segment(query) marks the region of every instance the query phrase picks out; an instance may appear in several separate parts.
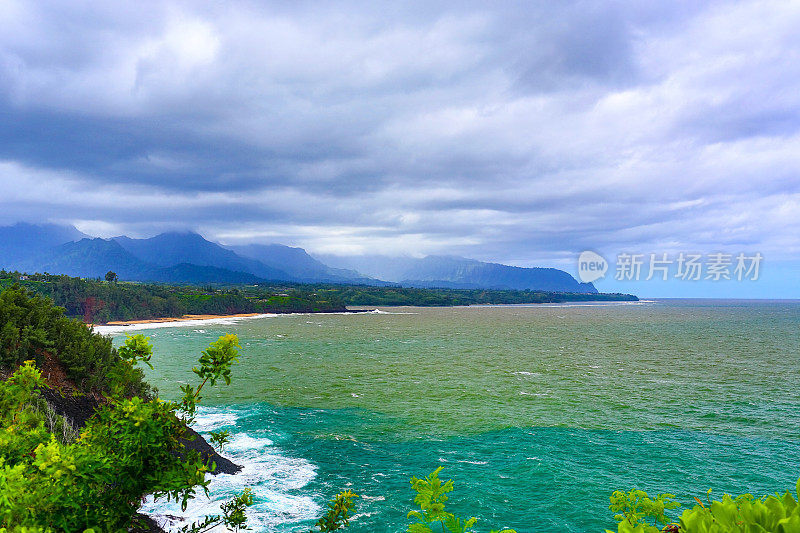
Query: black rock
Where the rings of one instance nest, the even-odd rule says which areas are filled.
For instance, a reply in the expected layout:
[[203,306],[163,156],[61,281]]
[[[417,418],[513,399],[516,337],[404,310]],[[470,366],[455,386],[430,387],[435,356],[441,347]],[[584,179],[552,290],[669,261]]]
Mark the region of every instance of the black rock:
[[213,462],[216,467],[210,472],[215,475],[220,473],[231,474],[235,474],[241,471],[242,467],[234,463],[228,459],[218,454],[216,450],[201,436],[191,428],[187,428],[186,434],[186,438],[180,439],[187,450],[195,450],[201,453],[202,460],[208,464]]
[[[75,428],[82,428],[100,405],[98,400],[90,396],[65,394],[53,389],[44,389],[39,392],[54,411],[68,420]],[[243,468],[221,455],[200,435],[191,428],[187,428],[186,433],[187,438],[183,438],[181,441],[187,450],[196,450],[201,453],[202,460],[208,464],[213,462],[216,466],[211,473],[215,475],[220,473],[233,474],[238,473]]]
[[128,530],[129,533],[166,533],[164,529],[160,527],[158,523],[152,518],[146,515],[138,514],[136,517],[137,525]]
[[55,412],[59,415],[67,419],[74,427],[79,428],[83,427],[99,406],[99,401],[92,396],[65,394],[55,389],[47,388],[39,391],[41,395]]

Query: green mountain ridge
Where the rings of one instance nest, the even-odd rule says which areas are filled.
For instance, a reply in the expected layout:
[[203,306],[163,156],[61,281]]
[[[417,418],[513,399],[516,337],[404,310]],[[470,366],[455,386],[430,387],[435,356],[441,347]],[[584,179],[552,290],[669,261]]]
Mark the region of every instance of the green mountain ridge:
[[71,226],[19,224],[0,228],[0,268],[30,272],[47,272],[85,277],[102,277],[111,270],[124,280],[198,284],[206,283],[227,284],[279,281],[297,283],[336,283],[381,286],[396,284],[408,287],[460,289],[526,290],[597,294],[594,285],[580,283],[566,272],[553,268],[523,268],[454,256],[428,256],[423,258],[370,256],[344,258],[332,256],[312,257],[303,249],[276,244],[222,245],[193,232],[169,232],[142,239],[120,236],[109,239],[90,238]]

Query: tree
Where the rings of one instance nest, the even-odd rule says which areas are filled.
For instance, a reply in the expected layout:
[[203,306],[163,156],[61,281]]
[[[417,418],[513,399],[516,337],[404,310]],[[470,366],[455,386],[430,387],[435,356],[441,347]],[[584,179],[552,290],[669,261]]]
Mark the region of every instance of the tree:
[[[108,396],[76,438],[63,439],[46,426],[48,418],[31,407],[38,398],[38,390],[47,386],[32,360],[25,362],[5,381],[0,382],[0,531],[34,531],[38,533],[125,531],[132,525],[144,495],[181,502],[183,510],[198,490],[208,493],[206,474],[215,467],[205,462],[196,450],[186,452],[181,441],[193,416],[204,385],[213,386],[217,380],[230,381],[230,367],[237,361],[239,344],[235,335],[227,335],[214,342],[203,353],[195,372],[202,381],[196,388],[187,385],[181,403],[124,396],[124,382],[114,383]],[[222,524],[237,531],[246,525],[244,509],[254,501],[248,490],[222,506],[223,515],[210,516],[186,528],[187,532],[198,533]],[[113,375],[114,381],[129,379],[138,363],[149,364],[151,348],[145,337],[138,335],[129,338],[119,350],[121,369]],[[226,435],[217,434],[213,440],[221,444],[226,440]]]
[[105,307],[105,303],[104,301],[93,296],[90,296],[86,298],[83,305],[84,315],[83,319],[85,323],[89,324],[94,322],[93,318],[96,312],[99,311]]
[[108,271],[105,276],[105,280],[108,282],[117,282],[118,280],[118,275],[114,272],[112,271]]

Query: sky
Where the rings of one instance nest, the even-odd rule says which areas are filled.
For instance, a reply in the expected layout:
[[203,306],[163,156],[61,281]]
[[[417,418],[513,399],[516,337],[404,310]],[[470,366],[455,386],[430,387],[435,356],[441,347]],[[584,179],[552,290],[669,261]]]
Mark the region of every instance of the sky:
[[[0,1],[0,225],[19,221],[68,223],[93,236],[149,236],[166,230],[191,229],[223,243],[272,242],[301,246],[317,254],[459,255],[521,266],[555,266],[575,273],[578,253],[591,249],[613,262],[620,253],[762,253],[762,279],[754,283],[653,282],[642,292],[658,296],[800,297],[800,2],[781,2],[324,2]],[[608,277],[597,284],[601,290],[631,287]]]

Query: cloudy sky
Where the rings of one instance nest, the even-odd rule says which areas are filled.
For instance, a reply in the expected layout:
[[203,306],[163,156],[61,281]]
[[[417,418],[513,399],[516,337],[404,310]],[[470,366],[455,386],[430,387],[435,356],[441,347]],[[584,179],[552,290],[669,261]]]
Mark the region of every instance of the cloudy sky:
[[0,225],[19,221],[72,223],[88,234],[146,236],[168,229],[193,229],[224,243],[280,242],[327,254],[456,254],[519,265],[572,266],[577,253],[591,248],[611,258],[621,252],[761,252],[783,282],[798,279],[800,255],[800,3],[796,2],[398,2],[92,2],[0,1]]

